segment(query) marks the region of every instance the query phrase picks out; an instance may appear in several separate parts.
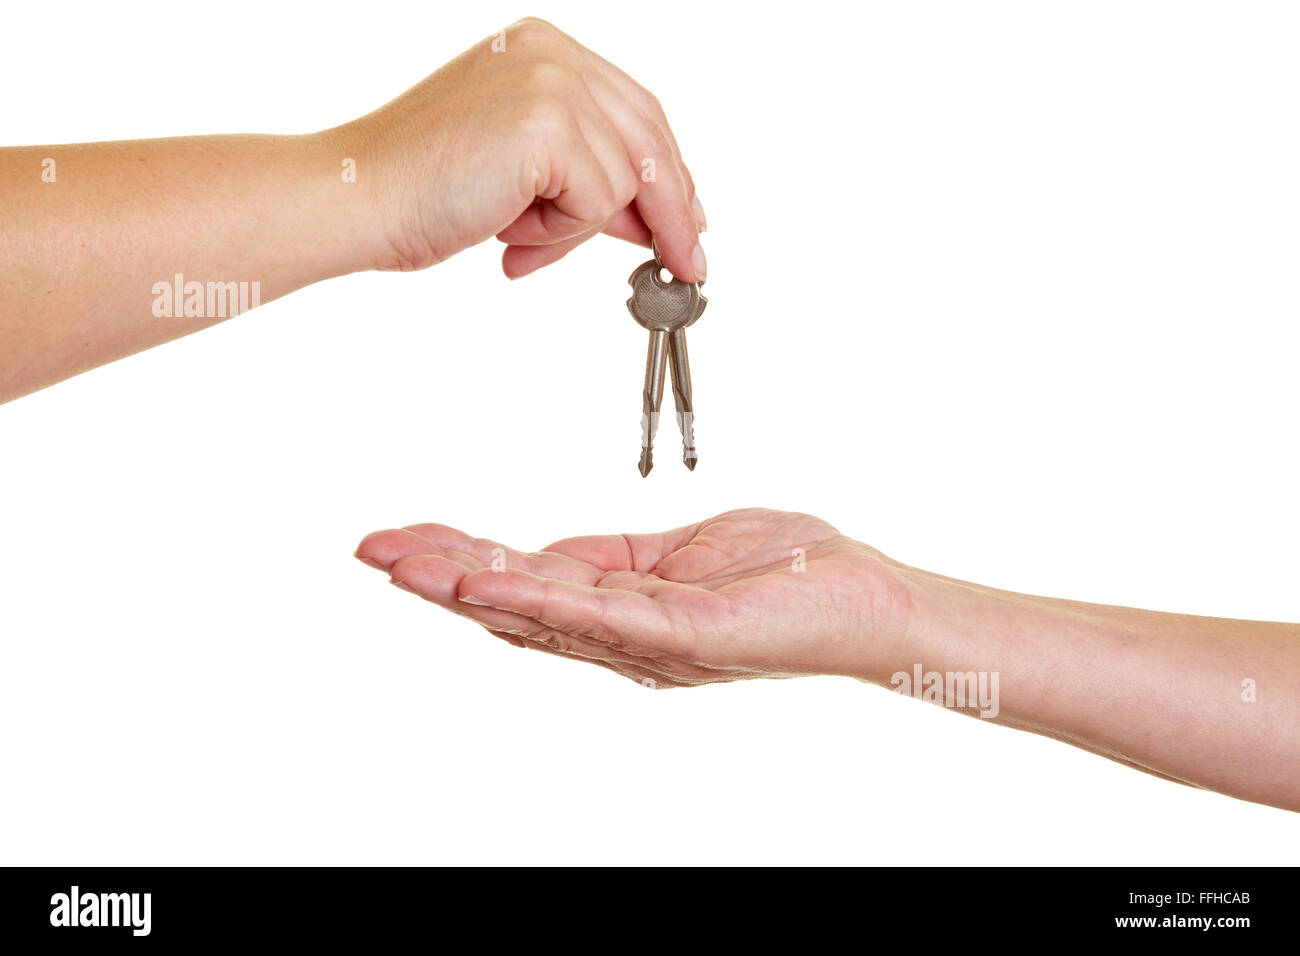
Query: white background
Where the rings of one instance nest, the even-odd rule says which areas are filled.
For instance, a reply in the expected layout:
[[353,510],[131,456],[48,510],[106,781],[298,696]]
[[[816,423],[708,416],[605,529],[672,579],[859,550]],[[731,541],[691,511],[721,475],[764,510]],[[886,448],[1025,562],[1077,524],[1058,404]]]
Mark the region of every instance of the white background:
[[653,693],[604,671],[512,648],[389,584],[351,555],[367,531],[438,520],[530,550],[573,533],[658,530],[749,504],[812,512],[905,562],[1012,590],[1194,613],[1300,621],[1297,419],[1300,291],[1300,18],[1291,3],[1090,3],[699,4],[308,3],[60,5],[11,4],[0,71],[4,142],[26,144],[218,132],[305,132],[341,123],[382,103],[520,14],[542,15],[629,71],[664,101],[709,213],[710,310],[691,333],[701,467],[690,475],[675,460],[671,419],[657,469],[644,481],[635,472],[644,336],[623,307],[640,250],[605,238],[516,284],[503,279],[493,243],[418,275],[355,275],[305,290],[230,323],[0,407],[0,861],[34,864],[569,862],[1108,863],[1294,863],[1300,848],[1300,817],[1149,777],[1061,744],[949,713],[845,678],[762,682]]

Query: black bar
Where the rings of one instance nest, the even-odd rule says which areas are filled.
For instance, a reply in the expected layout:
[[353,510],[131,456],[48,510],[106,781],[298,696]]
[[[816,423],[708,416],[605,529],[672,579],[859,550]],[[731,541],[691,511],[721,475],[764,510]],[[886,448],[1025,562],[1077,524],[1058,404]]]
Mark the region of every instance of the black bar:
[[[731,942],[750,934],[770,943],[801,941],[801,949],[873,948],[888,940],[907,950],[962,951],[1000,941],[1119,941],[1226,946],[1256,942],[1284,933],[1294,939],[1298,895],[1294,868],[969,868],[854,868],[812,870],[622,869],[594,873],[583,869],[474,870],[329,868],[41,868],[0,870],[0,944],[13,953],[11,944],[111,946],[246,945],[250,942],[354,944],[368,950],[413,939],[479,950],[517,939],[534,947],[603,940],[610,951],[637,944],[674,945],[707,938]],[[81,905],[76,921],[119,922],[118,926],[52,925],[67,923],[73,886]],[[148,933],[144,933],[144,894],[148,894]]]

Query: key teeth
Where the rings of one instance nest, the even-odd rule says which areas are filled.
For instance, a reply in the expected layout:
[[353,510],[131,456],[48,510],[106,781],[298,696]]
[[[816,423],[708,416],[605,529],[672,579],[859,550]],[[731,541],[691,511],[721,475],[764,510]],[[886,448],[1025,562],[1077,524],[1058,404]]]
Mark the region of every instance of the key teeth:
[[678,400],[679,410],[676,415],[678,427],[682,437],[683,451],[683,462],[689,470],[694,471],[698,458],[695,447],[693,430],[694,412],[689,410],[690,403],[679,390],[674,393]]
[[[659,412],[643,412],[641,417],[642,435],[642,449],[638,469],[642,477],[646,477],[653,467],[653,445],[658,426]],[[642,401],[645,407],[650,407],[650,398],[647,393]]]

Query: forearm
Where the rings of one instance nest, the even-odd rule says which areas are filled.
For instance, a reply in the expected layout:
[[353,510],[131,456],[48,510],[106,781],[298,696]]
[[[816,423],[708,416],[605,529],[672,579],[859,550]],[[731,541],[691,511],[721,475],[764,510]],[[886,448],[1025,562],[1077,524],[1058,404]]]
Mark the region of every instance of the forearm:
[[990,589],[910,569],[900,571],[911,608],[907,637],[872,678],[879,680],[901,670],[998,674],[997,721],[1054,737],[1185,782],[1262,803],[1300,810],[1300,625],[1185,616],[1043,598]]
[[[231,282],[243,293],[243,303],[265,302],[316,281],[365,267],[376,246],[363,188],[343,182],[339,173],[349,145],[337,131],[308,136],[219,136],[0,149],[0,256],[5,264],[0,291],[0,401],[11,399],[82,371],[213,324],[238,311],[225,299]],[[173,292],[163,301],[159,283],[172,287],[182,275],[180,301]],[[189,282],[202,284],[203,296],[185,294]],[[207,284],[220,284],[209,309]]]
[[219,136],[0,150],[0,402],[101,364],[228,318],[230,309],[194,308],[191,287],[220,301],[234,287],[241,306],[272,299],[312,282],[359,269],[421,269],[495,236],[503,242],[502,270],[514,279],[556,262],[583,242],[602,232],[649,247],[653,235],[664,265],[685,282],[703,281],[707,269],[699,238],[705,215],[666,118],[654,97],[625,74],[550,25],[529,17],[484,40],[385,106],[339,128],[306,136]]

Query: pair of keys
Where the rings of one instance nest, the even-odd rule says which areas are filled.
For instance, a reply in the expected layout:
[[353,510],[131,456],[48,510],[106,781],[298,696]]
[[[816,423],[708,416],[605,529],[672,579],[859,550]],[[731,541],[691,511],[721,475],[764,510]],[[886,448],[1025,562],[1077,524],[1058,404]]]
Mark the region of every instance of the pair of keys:
[[633,291],[626,305],[634,319],[650,333],[643,394],[641,455],[638,468],[644,478],[653,466],[653,446],[663,396],[666,367],[671,369],[676,416],[683,443],[683,463],[693,472],[698,459],[694,445],[693,424],[693,401],[685,330],[699,318],[708,303],[700,290],[703,283],[685,283],[671,276],[667,282],[661,277],[664,270],[657,247],[652,243],[654,258],[640,265],[628,279]]

